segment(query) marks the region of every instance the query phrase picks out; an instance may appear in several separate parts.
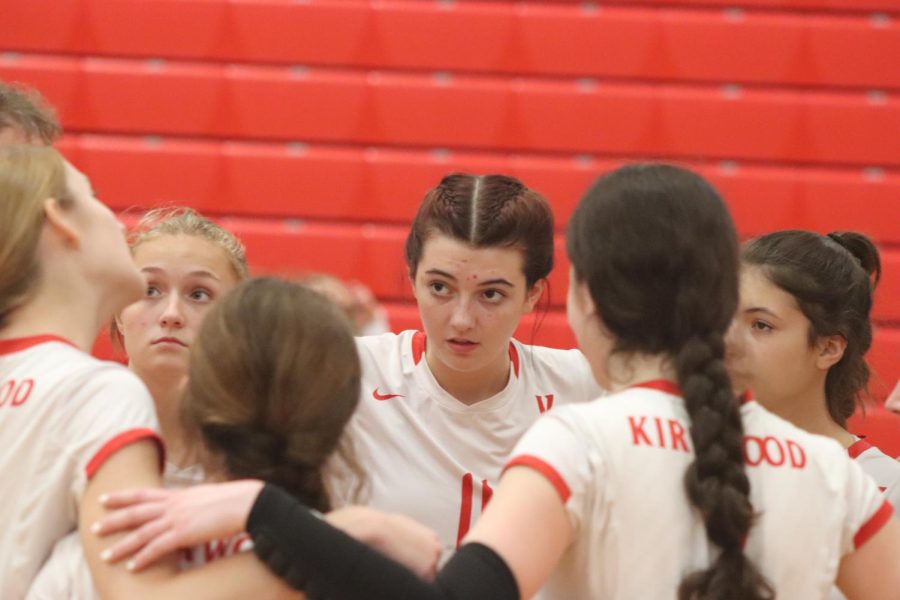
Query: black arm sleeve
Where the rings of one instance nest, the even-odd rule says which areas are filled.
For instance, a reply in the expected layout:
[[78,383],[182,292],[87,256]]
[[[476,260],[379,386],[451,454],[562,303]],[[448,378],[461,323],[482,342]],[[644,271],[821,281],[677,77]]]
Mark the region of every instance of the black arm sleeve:
[[247,523],[247,530],[253,539],[256,555],[292,587],[303,590],[310,599],[428,600],[518,600],[520,596],[514,576],[502,558],[487,546],[472,543],[464,545],[439,573],[434,583],[425,582],[403,566],[342,532],[316,516],[294,498],[276,486],[266,484],[252,508]]

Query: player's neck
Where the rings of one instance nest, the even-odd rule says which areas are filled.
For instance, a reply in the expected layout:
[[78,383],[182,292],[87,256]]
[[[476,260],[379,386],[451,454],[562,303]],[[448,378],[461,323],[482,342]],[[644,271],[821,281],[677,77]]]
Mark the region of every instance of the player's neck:
[[828,411],[824,391],[824,381],[821,389],[813,389],[779,402],[768,402],[764,399],[756,399],[772,412],[796,426],[811,433],[832,438],[841,443],[844,447],[848,447],[855,441],[855,437],[835,422]]
[[490,398],[504,390],[509,380],[510,362],[508,354],[504,352],[499,358],[479,370],[462,373],[452,370],[426,351],[425,356],[428,367],[440,387],[460,402],[470,406]]
[[28,302],[14,311],[11,316],[11,321],[0,333],[2,339],[11,339],[42,335],[55,335],[65,339],[84,351],[89,353],[102,324],[96,309],[96,299],[80,295],[76,292],[65,293],[64,291],[44,288],[37,291]]
[[141,373],[138,369],[133,369],[142,379],[147,386],[153,399],[162,435],[166,448],[167,461],[181,468],[190,466],[195,462],[193,453],[189,451],[181,415],[181,401],[184,391],[185,373],[157,374],[151,377]]
[[644,354],[634,353],[630,354],[614,353],[607,358],[606,371],[608,378],[609,391],[615,392],[639,383],[662,379],[676,382],[676,373],[669,356],[662,354]]

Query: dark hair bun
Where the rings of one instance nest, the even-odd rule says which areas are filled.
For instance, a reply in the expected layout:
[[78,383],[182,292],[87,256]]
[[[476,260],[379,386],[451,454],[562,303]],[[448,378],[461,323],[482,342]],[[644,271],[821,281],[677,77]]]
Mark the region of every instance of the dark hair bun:
[[828,237],[843,247],[853,255],[859,262],[861,266],[869,276],[872,282],[873,288],[879,283],[881,276],[881,263],[879,253],[875,245],[870,238],[863,234],[857,232],[847,231],[845,232],[833,232],[828,234]]

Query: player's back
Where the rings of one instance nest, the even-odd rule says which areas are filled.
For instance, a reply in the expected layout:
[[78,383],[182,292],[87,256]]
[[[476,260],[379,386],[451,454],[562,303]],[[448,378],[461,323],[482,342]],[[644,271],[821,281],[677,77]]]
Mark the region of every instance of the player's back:
[[[686,496],[683,475],[694,459],[688,414],[676,389],[634,387],[586,405],[566,407],[544,418],[516,449],[512,463],[528,464],[519,457],[532,456],[557,473],[576,539],[543,591],[543,598],[588,598],[670,600],[685,574],[708,567],[716,555],[717,549],[709,542],[701,518]],[[745,551],[783,598],[827,598],[841,557],[872,531],[871,517],[883,518],[878,491],[834,441],[805,433],[766,411],[753,401],[741,406],[745,427],[744,449],[753,506],[758,515],[745,546]]]
[[0,526],[4,532],[0,548],[0,574],[4,598],[23,598],[30,583],[55,543],[76,527],[79,501],[89,479],[116,450],[136,439],[155,436],[156,423],[152,402],[141,381],[121,365],[98,361],[58,338],[40,337],[0,341],[0,439],[4,440],[0,454],[0,470],[3,474],[4,490],[0,497]]

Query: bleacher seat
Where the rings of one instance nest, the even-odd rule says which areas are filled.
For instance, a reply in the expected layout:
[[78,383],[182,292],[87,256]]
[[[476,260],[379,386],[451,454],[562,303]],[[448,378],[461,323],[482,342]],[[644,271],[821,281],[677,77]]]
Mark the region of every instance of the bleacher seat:
[[885,131],[900,131],[900,104],[886,99],[874,101],[864,93],[771,91],[750,89],[735,92],[707,86],[651,87],[633,84],[582,85],[576,82],[524,80],[509,85],[502,79],[462,77],[443,80],[424,75],[313,70],[178,63],[161,64],[124,60],[31,56],[0,57],[0,78],[22,81],[39,87],[59,109],[69,129],[119,133],[163,133],[192,136],[489,149],[504,151],[542,151],[576,153],[615,153],[620,155],[737,159],[891,166],[900,165],[900,136],[885,135]]
[[[598,8],[583,2],[559,3],[436,2],[317,0],[300,3],[281,0],[214,2],[207,0],[37,0],[0,0],[0,13],[19,26],[0,28],[0,49],[119,57],[172,58],[221,62],[240,62],[522,75],[612,78],[666,81],[703,81],[784,85],[851,86],[880,89],[900,87],[900,27],[889,20],[875,18],[861,11],[896,9],[897,3],[844,0],[843,5],[861,12],[820,16],[782,11],[736,11],[733,7],[755,3],[724,1],[725,11],[714,2],[666,3],[663,8],[625,3]],[[807,2],[796,5],[839,9],[841,2]]]
[[[65,137],[59,147],[90,176],[108,204],[120,210],[132,207],[150,207],[162,203],[187,203],[208,214],[366,222],[408,223],[424,194],[448,172],[505,173],[516,176],[547,196],[553,205],[558,229],[562,231],[580,196],[597,175],[621,165],[624,159],[578,156],[570,158],[479,152],[424,151],[389,148],[257,143],[84,135]],[[845,229],[859,230],[884,243],[900,242],[900,233],[895,224],[900,222],[900,171],[888,170],[801,168],[719,162],[686,161],[710,180],[724,194],[742,234],[747,237],[800,225],[823,232]]]

